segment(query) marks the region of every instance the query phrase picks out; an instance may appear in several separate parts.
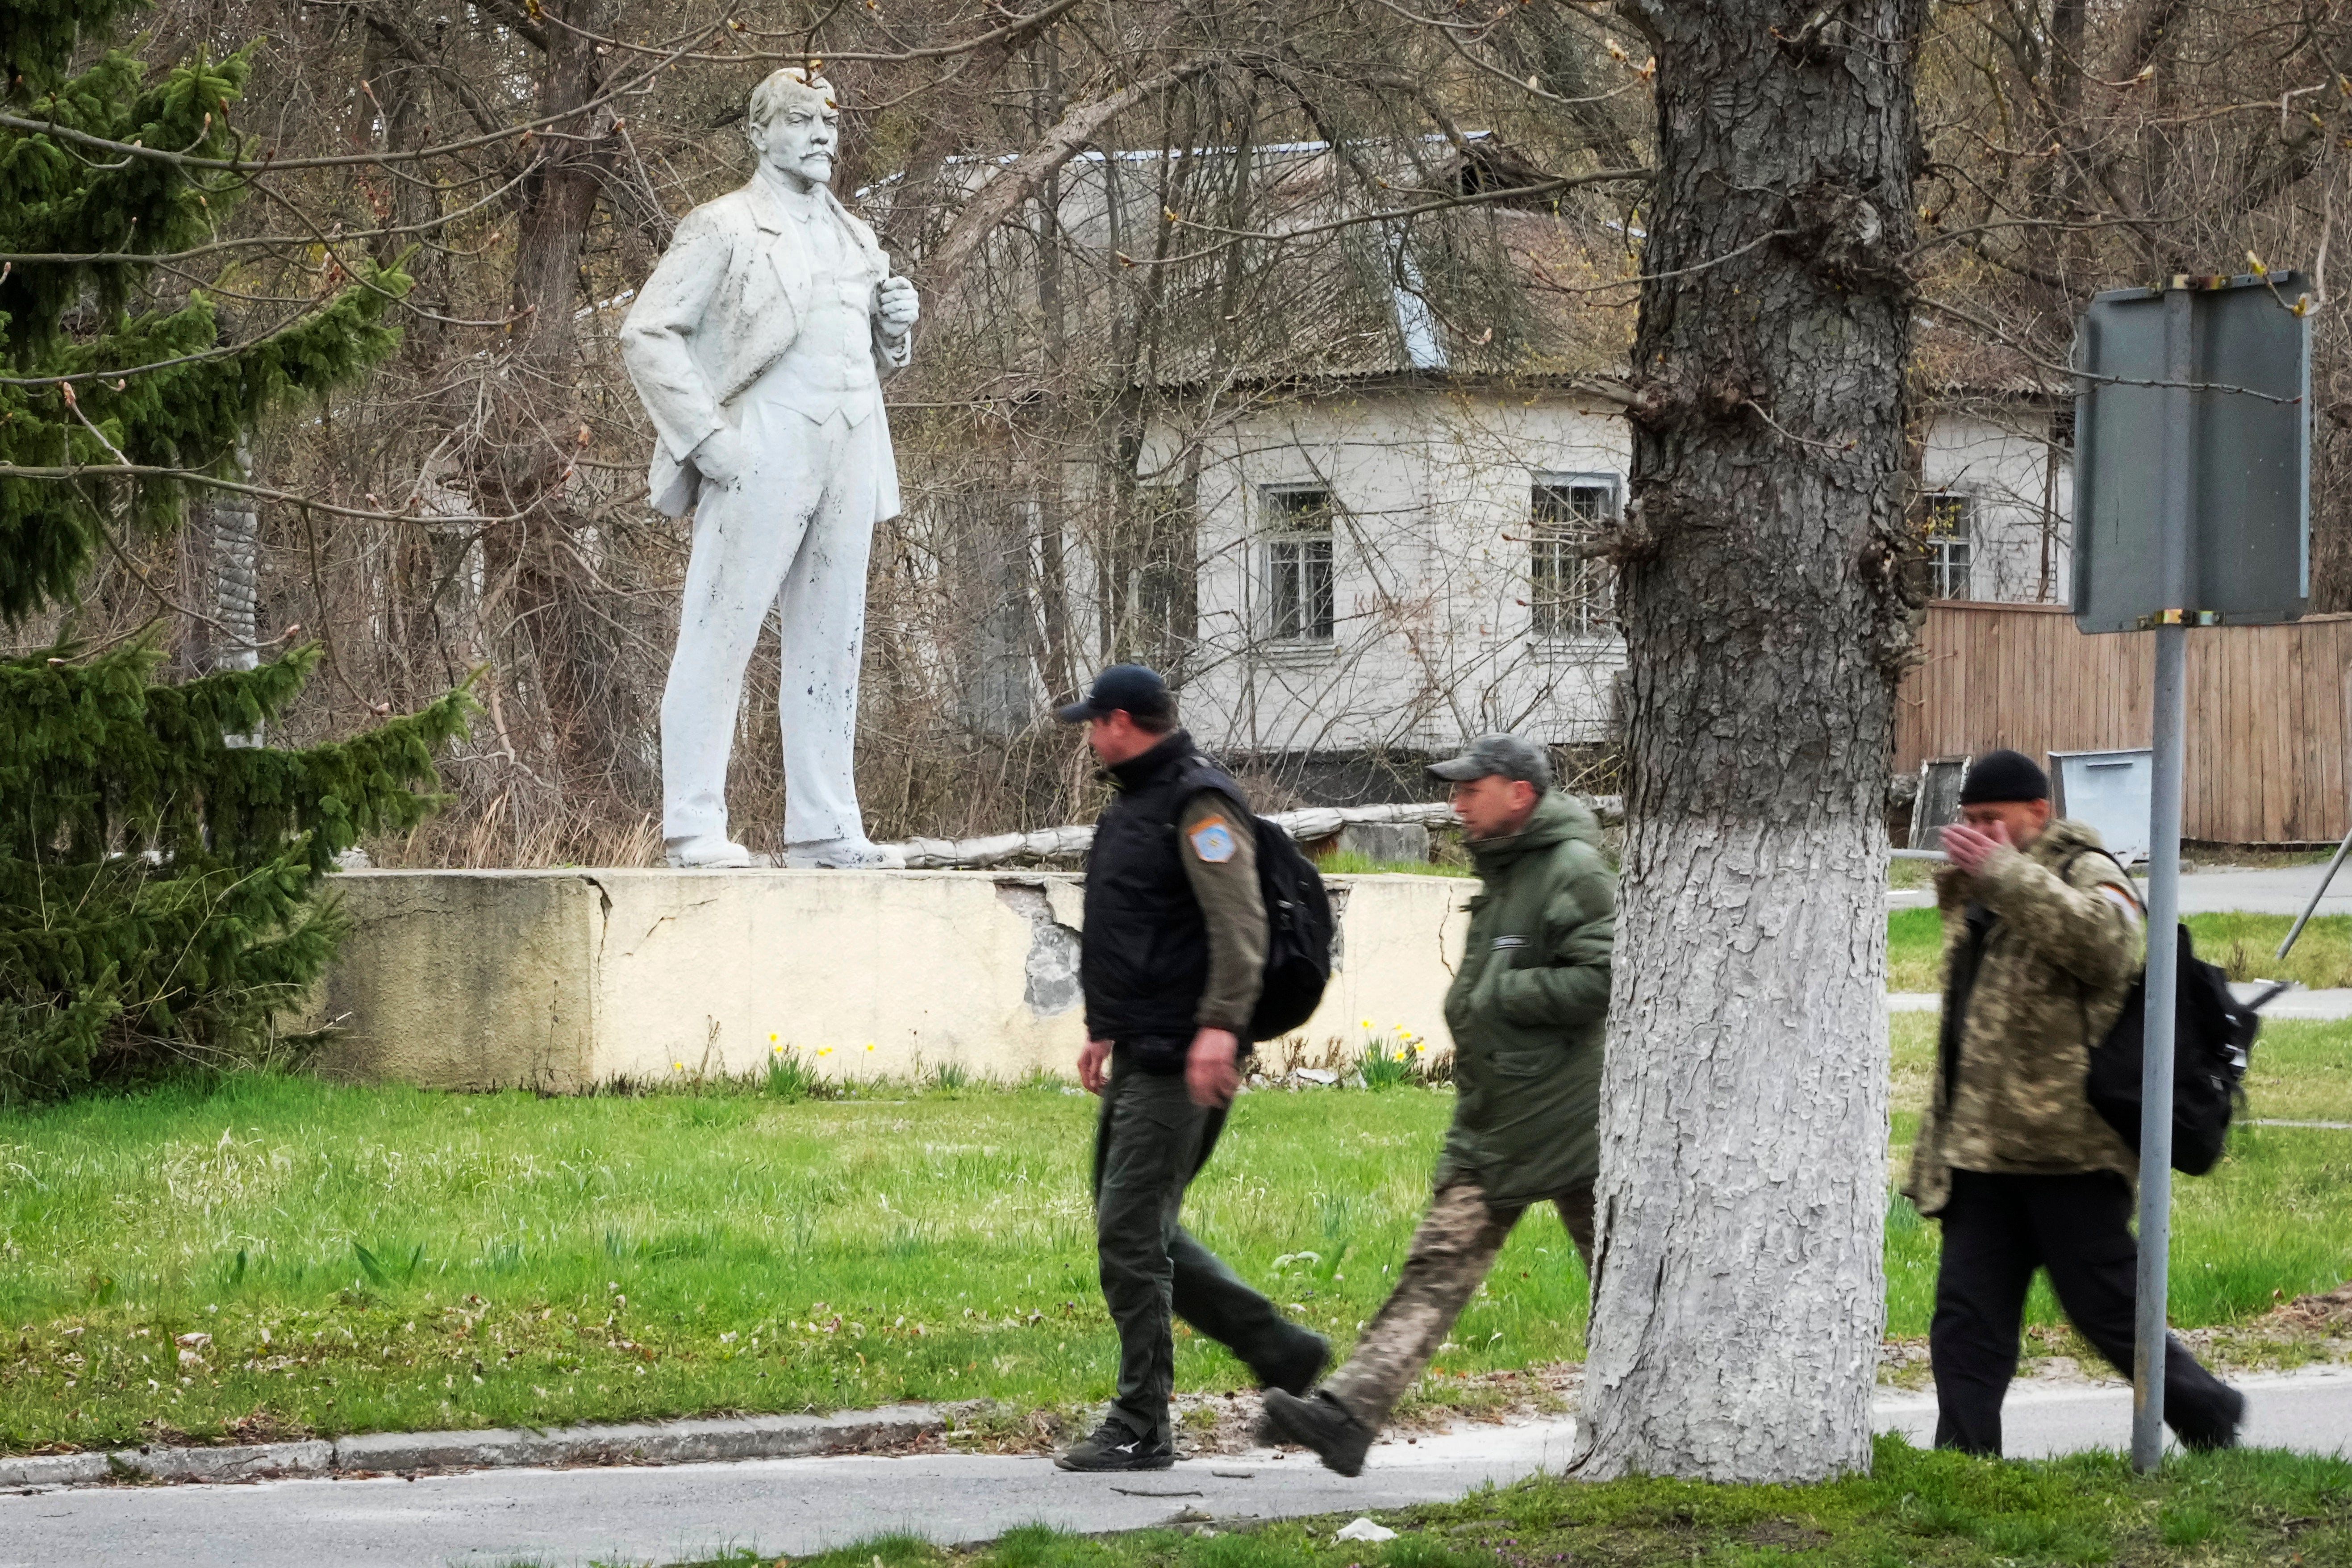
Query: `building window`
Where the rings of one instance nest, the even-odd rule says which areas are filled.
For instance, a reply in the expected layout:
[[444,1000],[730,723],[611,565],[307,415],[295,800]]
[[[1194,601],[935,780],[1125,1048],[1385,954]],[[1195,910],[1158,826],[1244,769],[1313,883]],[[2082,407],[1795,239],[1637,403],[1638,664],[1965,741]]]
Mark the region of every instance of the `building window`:
[[1332,507],[1329,491],[1320,489],[1279,489],[1263,492],[1265,568],[1269,636],[1277,641],[1328,642],[1334,637],[1333,548]]
[[1529,607],[1532,636],[1542,640],[1612,635],[1612,574],[1606,563],[1588,552],[1598,543],[1616,515],[1617,483],[1613,476],[1571,476],[1541,478],[1532,486],[1530,510]]
[[1923,542],[1927,595],[1930,599],[1965,600],[1971,597],[1972,530],[1969,497],[1955,492],[1935,492],[1923,496]]

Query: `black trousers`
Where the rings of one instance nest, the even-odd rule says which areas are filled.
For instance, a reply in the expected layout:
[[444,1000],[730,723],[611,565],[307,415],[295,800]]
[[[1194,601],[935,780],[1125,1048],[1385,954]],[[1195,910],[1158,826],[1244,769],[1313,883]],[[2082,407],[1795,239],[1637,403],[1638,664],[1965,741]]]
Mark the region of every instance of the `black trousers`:
[[[2001,1452],[2001,1405],[2016,1367],[2023,1307],[2036,1267],[2044,1268],[2068,1320],[2102,1356],[2128,1377],[2134,1359],[2137,1246],[2128,1227],[2132,1204],[2128,1183],[2107,1173],[2042,1176],[1954,1171],[1951,1196],[1940,1218],[1944,1237],[1929,1345],[1939,1405],[1936,1446],[1995,1457]],[[2167,1347],[2164,1392],[2165,1419],[2186,1446],[2202,1448],[2230,1442],[2243,1410],[2243,1398],[2204,1369],[2176,1338]]]
[[1172,1439],[1173,1319],[1181,1316],[1201,1332],[1223,1344],[1266,1383],[1276,1371],[1311,1354],[1319,1365],[1320,1342],[1312,1332],[1286,1321],[1276,1307],[1182,1228],[1178,1216],[1186,1188],[1208,1160],[1223,1125],[1226,1112],[1193,1104],[1182,1074],[1154,1073],[1138,1064],[1146,1054],[1121,1041],[1113,1050],[1094,1151],[1099,1281],[1121,1345],[1117,1387],[1108,1413],[1137,1436],[1165,1443]]

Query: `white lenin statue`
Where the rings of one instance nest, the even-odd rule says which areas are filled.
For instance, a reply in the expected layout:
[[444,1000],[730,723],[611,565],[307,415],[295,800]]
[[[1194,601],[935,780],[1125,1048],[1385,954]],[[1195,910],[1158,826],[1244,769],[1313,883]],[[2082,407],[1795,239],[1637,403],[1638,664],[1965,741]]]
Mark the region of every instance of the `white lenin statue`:
[[727,833],[725,782],[748,659],[770,610],[781,613],[782,664],[780,706],[787,789],[785,864],[852,868],[889,863],[864,834],[852,769],[871,532],[901,506],[879,377],[908,363],[919,302],[908,280],[892,275],[873,235],[829,191],[840,118],[829,83],[798,68],[772,74],[751,97],[748,134],[760,165],[750,184],[689,213],[628,314],[620,341],[626,367],[659,435],[648,480],[655,507],[671,517],[696,510],[678,638],[661,707],[666,851],[673,867],[749,866],[750,854]]

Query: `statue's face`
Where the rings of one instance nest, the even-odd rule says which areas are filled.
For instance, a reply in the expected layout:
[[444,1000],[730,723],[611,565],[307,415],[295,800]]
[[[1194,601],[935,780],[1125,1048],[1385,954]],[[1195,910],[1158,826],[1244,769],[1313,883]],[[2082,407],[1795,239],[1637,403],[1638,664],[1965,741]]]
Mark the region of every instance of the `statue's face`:
[[795,182],[819,185],[830,182],[839,134],[839,111],[832,101],[830,89],[820,82],[816,88],[794,89],[787,93],[782,105],[772,112],[764,125],[752,127],[748,135],[764,164]]

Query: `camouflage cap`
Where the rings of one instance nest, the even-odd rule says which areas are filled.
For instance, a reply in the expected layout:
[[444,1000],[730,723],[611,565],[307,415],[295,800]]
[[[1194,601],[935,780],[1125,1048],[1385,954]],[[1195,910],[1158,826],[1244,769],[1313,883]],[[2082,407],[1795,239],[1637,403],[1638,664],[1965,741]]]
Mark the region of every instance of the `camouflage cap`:
[[1428,765],[1429,775],[1449,783],[1461,783],[1488,776],[1499,776],[1532,784],[1539,792],[1549,789],[1553,779],[1547,749],[1538,743],[1508,733],[1496,732],[1479,736],[1464,755]]

